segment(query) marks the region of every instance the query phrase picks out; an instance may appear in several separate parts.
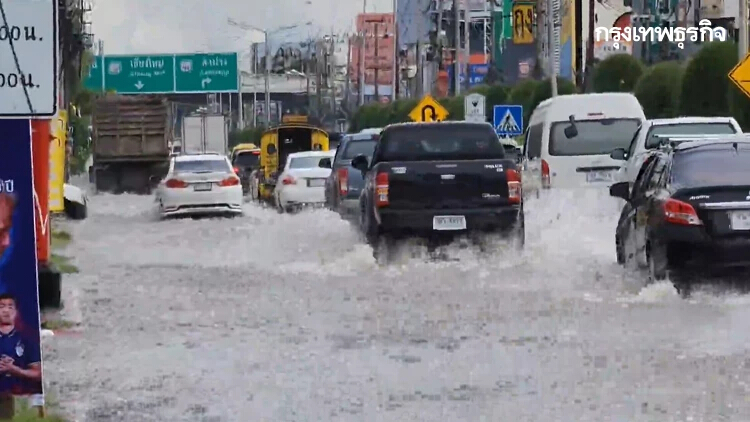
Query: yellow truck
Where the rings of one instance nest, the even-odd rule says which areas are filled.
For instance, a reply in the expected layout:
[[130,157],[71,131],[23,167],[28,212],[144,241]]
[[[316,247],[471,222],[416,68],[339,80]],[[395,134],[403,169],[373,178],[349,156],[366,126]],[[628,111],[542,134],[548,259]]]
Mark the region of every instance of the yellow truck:
[[260,166],[258,170],[254,171],[251,177],[251,198],[258,201],[269,201],[272,197],[278,176],[282,171],[289,154],[314,150],[329,151],[329,137],[327,132],[320,128],[304,122],[299,122],[288,119],[280,125],[270,128],[264,132],[261,138],[260,153]]

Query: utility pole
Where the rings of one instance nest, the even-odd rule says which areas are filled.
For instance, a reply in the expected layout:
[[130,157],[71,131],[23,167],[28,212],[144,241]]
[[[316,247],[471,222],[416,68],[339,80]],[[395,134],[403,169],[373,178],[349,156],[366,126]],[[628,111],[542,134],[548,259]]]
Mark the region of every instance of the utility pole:
[[586,56],[584,89],[587,89],[592,83],[592,76],[594,64],[594,45],[595,9],[596,0],[588,0],[589,7],[588,16],[588,43],[586,46]]
[[[553,97],[558,96],[557,77],[557,73],[555,59],[555,54],[557,50],[554,33],[555,29],[555,12],[553,4],[553,0],[547,0],[547,8],[546,19],[547,23],[548,55],[548,62],[552,96]],[[593,39],[592,37],[588,42],[592,43]],[[593,30],[592,26],[589,30]]]
[[351,68],[351,36],[347,36],[347,53],[346,74],[344,94],[344,103],[347,111],[351,110],[350,103],[351,100],[350,89],[351,86],[349,73]]
[[270,82],[271,62],[269,41],[268,32],[266,29],[264,33],[265,66],[264,87],[265,85],[265,104],[266,126],[270,128],[271,122],[270,97]]
[[[359,72],[359,105],[362,106],[365,104],[365,69],[364,65],[365,57],[365,48],[366,44],[365,40],[366,34],[366,26],[363,21],[362,30],[359,34],[359,58],[358,62]],[[362,13],[365,14],[366,10],[367,0],[363,0],[363,9]]]
[[748,0],[739,0],[739,13],[740,17],[739,24],[740,24],[738,33],[739,59],[743,60],[748,53]]
[[392,102],[395,102],[398,98],[399,77],[398,68],[398,50],[399,52],[398,42],[399,38],[398,33],[398,28],[399,28],[397,19],[398,13],[398,0],[393,0],[393,9],[394,13],[393,20],[393,35],[394,39],[393,43],[393,53],[392,57],[393,61],[392,66]]
[[252,115],[253,128],[257,127],[257,91],[258,91],[256,83],[257,82],[258,66],[258,44],[253,42],[252,47],[252,56],[253,64],[252,62],[253,85],[253,104]]
[[376,101],[379,101],[379,68],[380,64],[379,57],[379,24],[375,22],[374,27],[374,82],[374,96]]
[[471,53],[470,50],[470,38],[471,28],[469,12],[469,0],[463,0],[464,8],[464,47],[466,62],[466,72],[465,83],[466,91],[468,92],[470,85],[469,70]]
[[461,49],[460,13],[460,0],[453,0],[455,33],[454,34],[455,47],[454,50],[454,95],[456,96],[460,95],[461,89],[460,81],[461,63],[460,53]]
[[422,56],[423,52],[421,46],[421,41],[417,40],[415,48],[415,54],[417,70],[417,79],[415,92],[418,99],[424,95],[423,91],[424,69],[424,61],[422,60]]

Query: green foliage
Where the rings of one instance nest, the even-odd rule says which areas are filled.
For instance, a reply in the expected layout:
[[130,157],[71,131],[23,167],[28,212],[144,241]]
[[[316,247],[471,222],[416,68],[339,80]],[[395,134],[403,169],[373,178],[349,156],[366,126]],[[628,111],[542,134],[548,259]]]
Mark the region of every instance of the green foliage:
[[643,107],[644,111],[648,119],[661,118],[669,118],[678,116],[678,104],[680,89],[684,67],[678,62],[669,61],[656,64],[646,70],[638,81],[635,87],[634,93]]
[[[551,97],[552,95],[551,79],[546,79],[535,87],[533,93],[528,115],[530,116],[532,111],[543,101]],[[557,77],[557,87],[558,95],[567,95],[576,93],[576,87],[571,81]],[[525,122],[529,122],[524,115]]]
[[594,71],[593,82],[594,91],[599,93],[608,92],[632,92],[644,70],[644,65],[636,58],[630,54],[617,54],[608,57],[597,64]]
[[524,124],[529,121],[532,112],[535,105],[533,102],[534,92],[542,83],[539,81],[532,79],[526,79],[513,87],[509,92],[506,104],[523,105],[523,116]]
[[74,113],[68,113],[69,117],[69,125],[72,130],[72,154],[69,158],[69,169],[71,174],[75,175],[87,172],[86,163],[91,153],[91,145],[89,142],[90,133],[89,128],[90,117],[86,115],[79,117]]
[[679,108],[679,115],[706,116],[720,116],[729,114],[729,106],[728,95],[730,82],[727,76],[730,70],[736,65],[738,58],[737,47],[734,42],[712,42],[705,45],[690,61],[685,70],[681,84]]

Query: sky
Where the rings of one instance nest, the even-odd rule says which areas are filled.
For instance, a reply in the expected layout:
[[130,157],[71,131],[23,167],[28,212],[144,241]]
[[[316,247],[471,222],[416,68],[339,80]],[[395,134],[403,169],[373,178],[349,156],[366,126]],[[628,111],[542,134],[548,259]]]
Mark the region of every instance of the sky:
[[[130,0],[90,0],[94,3],[91,18],[95,38],[104,42],[105,54],[134,54],[216,52],[245,51],[249,51],[251,43],[262,41],[262,33],[240,29],[227,23],[228,19],[271,31],[282,26],[303,24],[295,29],[279,32],[268,41],[272,49],[285,42],[305,40],[316,34],[353,32],[356,14],[362,11],[363,1],[339,0]],[[367,0],[367,12],[392,12],[392,0]]]

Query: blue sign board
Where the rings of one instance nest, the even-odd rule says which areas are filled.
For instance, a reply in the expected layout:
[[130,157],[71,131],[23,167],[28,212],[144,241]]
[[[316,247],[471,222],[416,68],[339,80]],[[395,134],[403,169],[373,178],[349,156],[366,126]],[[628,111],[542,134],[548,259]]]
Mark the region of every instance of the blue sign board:
[[[473,64],[468,66],[469,68],[469,87],[471,88],[483,84],[489,68],[487,64]],[[454,78],[453,78],[455,66],[449,66],[447,69],[448,81],[449,79],[451,90],[454,86]],[[460,84],[465,87],[466,79],[466,73],[464,70],[460,75]]]
[[31,143],[31,121],[26,119],[0,120],[0,132],[2,136],[0,143],[0,334],[0,394],[29,395],[42,394],[39,305],[35,232],[35,211]]
[[503,136],[517,136],[523,134],[523,107],[520,105],[495,105],[493,109],[493,125],[498,135]]

